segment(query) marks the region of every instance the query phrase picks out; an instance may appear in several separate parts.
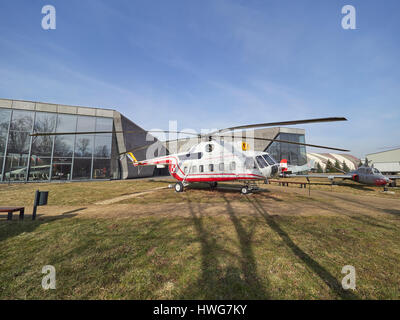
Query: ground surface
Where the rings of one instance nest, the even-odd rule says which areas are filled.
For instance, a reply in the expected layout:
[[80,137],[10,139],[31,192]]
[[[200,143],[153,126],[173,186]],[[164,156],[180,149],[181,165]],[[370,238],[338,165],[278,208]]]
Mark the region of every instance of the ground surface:
[[[400,189],[393,189],[392,193],[382,193],[382,188],[351,185],[332,186],[323,183],[312,186],[310,195],[308,189],[262,185],[263,191],[245,196],[239,194],[236,186],[223,185],[215,191],[199,186],[178,194],[167,188],[169,181],[163,180],[125,181],[53,184],[0,185],[0,205],[25,205],[28,214],[23,222],[6,220],[6,214],[0,215],[0,299],[77,299],[81,298],[160,299],[391,299],[400,299]],[[30,221],[31,203],[36,189],[49,190],[49,205],[38,209],[38,220]],[[346,291],[341,288],[342,268],[345,264],[356,267],[356,291]],[[44,265],[53,265],[56,269],[57,289],[45,291],[41,286],[42,277],[41,270]]]

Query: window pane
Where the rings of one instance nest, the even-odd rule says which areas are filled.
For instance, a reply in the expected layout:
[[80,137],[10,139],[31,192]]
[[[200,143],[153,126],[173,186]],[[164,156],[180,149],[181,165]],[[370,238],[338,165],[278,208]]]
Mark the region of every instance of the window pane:
[[76,130],[76,122],[77,116],[71,115],[67,115],[59,114],[57,120],[57,128],[56,132],[75,132]]
[[3,156],[5,151],[5,147],[7,138],[7,132],[1,132],[0,130],[0,156]]
[[214,171],[214,165],[213,164],[209,164],[209,171],[212,172]]
[[37,132],[53,132],[55,131],[57,115],[53,113],[51,113],[37,112],[36,115],[34,127],[34,131]]
[[33,156],[31,158],[29,173],[29,181],[40,181],[49,180],[50,169],[51,159],[50,157],[44,157],[46,158],[41,157]]
[[103,118],[100,117],[96,118],[96,131],[112,131],[113,127],[113,119],[111,118]]
[[75,180],[84,179],[90,179],[91,171],[91,164],[92,160],[90,159],[74,159],[73,175],[73,179]]
[[204,172],[204,167],[205,166],[201,165],[199,167],[199,172]]
[[54,156],[61,157],[71,157],[73,153],[73,149],[75,137],[72,135],[69,135],[65,136],[56,136],[55,139]]
[[104,134],[100,135],[96,135],[95,138],[95,147],[94,154],[95,152],[95,157],[100,158],[110,158],[111,156],[112,135],[110,134]]
[[28,155],[26,154],[10,154],[6,159],[6,164],[4,176],[4,181],[10,180],[11,181],[24,181],[26,177],[27,165],[28,159]]
[[57,164],[53,159],[53,164],[52,175],[51,179],[54,180],[70,180],[71,170],[71,162],[70,164],[71,159],[67,159],[70,161],[62,162],[61,159],[56,159],[58,160]]
[[93,138],[95,138],[91,135],[78,135],[76,136],[75,149],[75,157],[92,157],[93,149]]
[[0,155],[0,182],[2,179],[2,171],[3,165],[4,157],[1,157]]
[[78,119],[77,126],[77,130],[75,131],[83,131],[81,132],[90,131],[95,131],[95,123],[96,119],[95,117],[85,116],[79,116]]
[[220,163],[219,166],[219,171],[223,172],[224,170],[224,163]]
[[11,123],[10,130],[19,131],[31,132],[32,130],[33,124],[34,112],[31,111],[13,110]]
[[9,135],[8,146],[7,148],[8,152],[13,153],[20,154],[27,153],[29,152],[30,138],[29,132],[22,132],[10,131]]
[[36,137],[32,137],[32,153],[33,155],[42,156],[51,156],[52,148],[53,144],[54,136],[34,136]]
[[106,159],[94,159],[93,168],[93,179],[109,179],[110,177],[110,160]]
[[5,131],[7,132],[8,130],[11,113],[11,110],[0,109],[0,133]]

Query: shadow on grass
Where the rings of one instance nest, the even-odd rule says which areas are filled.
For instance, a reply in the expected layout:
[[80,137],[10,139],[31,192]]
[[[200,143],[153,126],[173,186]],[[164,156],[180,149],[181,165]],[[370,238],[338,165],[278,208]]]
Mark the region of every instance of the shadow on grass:
[[249,197],[249,202],[253,205],[256,210],[264,219],[270,228],[276,232],[284,242],[291,250],[295,256],[296,256],[302,261],[328,285],[337,296],[343,299],[357,299],[358,297],[353,293],[348,291],[344,291],[339,281],[322,266],[305,252],[297,245],[293,241],[290,237],[279,225],[263,207],[258,199],[250,199]]
[[235,214],[234,210],[231,205],[228,199],[223,196],[225,201],[229,217],[233,224],[237,234],[239,241],[241,256],[240,258],[241,270],[244,276],[244,282],[250,295],[245,298],[254,299],[268,299],[269,297],[264,286],[258,276],[257,269],[256,261],[253,250],[252,243],[252,238],[254,234],[254,230],[257,224],[257,220],[254,218],[251,227],[248,232]]
[[76,216],[76,212],[86,209],[87,208],[81,208],[65,212],[60,215],[54,216],[49,216],[37,215],[36,220],[32,221],[31,219],[31,215],[26,215],[23,221],[16,220],[10,221],[0,221],[0,242],[13,237],[17,236],[22,233],[27,232],[32,232],[42,224],[62,219],[69,218]]
[[[196,213],[193,203],[188,198],[188,205],[192,221],[195,228],[200,245],[201,263],[201,274],[198,280],[193,283],[183,292],[176,298],[181,299],[263,299],[268,298],[257,276],[255,260],[251,245],[251,236],[252,232],[246,232],[241,224],[234,214],[227,201],[229,214],[237,232],[239,238],[241,255],[239,256],[220,247],[217,242],[218,234],[212,234],[205,225],[203,216],[199,207]],[[239,260],[241,267],[239,268],[233,265],[225,266],[225,257],[229,256]]]
[[383,211],[390,214],[397,216],[399,216],[400,218],[400,210],[394,209],[384,209]]

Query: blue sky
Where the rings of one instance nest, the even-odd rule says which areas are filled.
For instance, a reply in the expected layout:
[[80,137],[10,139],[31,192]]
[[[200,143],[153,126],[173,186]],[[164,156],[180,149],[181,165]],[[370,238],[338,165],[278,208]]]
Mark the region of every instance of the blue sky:
[[[111,108],[116,109],[146,129],[156,128],[167,129],[169,120],[177,120],[179,129],[218,128],[242,124],[330,116],[346,116],[349,122],[298,126],[306,129],[306,142],[348,148],[356,157],[400,145],[400,62],[400,1],[349,0],[345,1],[295,0],[269,1],[265,0],[229,1],[216,0],[204,1],[134,1],[76,0],[20,1],[2,0],[0,4],[0,97],[65,104]],[[46,3],[56,7],[57,29],[45,31],[41,27],[41,9]],[[357,30],[345,30],[341,28],[342,8],[346,3],[356,7]]]

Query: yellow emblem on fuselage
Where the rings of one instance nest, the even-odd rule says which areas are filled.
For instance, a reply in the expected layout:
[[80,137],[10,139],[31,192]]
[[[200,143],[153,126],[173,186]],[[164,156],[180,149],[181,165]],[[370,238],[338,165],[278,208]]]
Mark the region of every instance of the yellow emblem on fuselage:
[[244,142],[242,142],[242,150],[245,151],[249,150],[250,149],[250,145],[248,143]]

